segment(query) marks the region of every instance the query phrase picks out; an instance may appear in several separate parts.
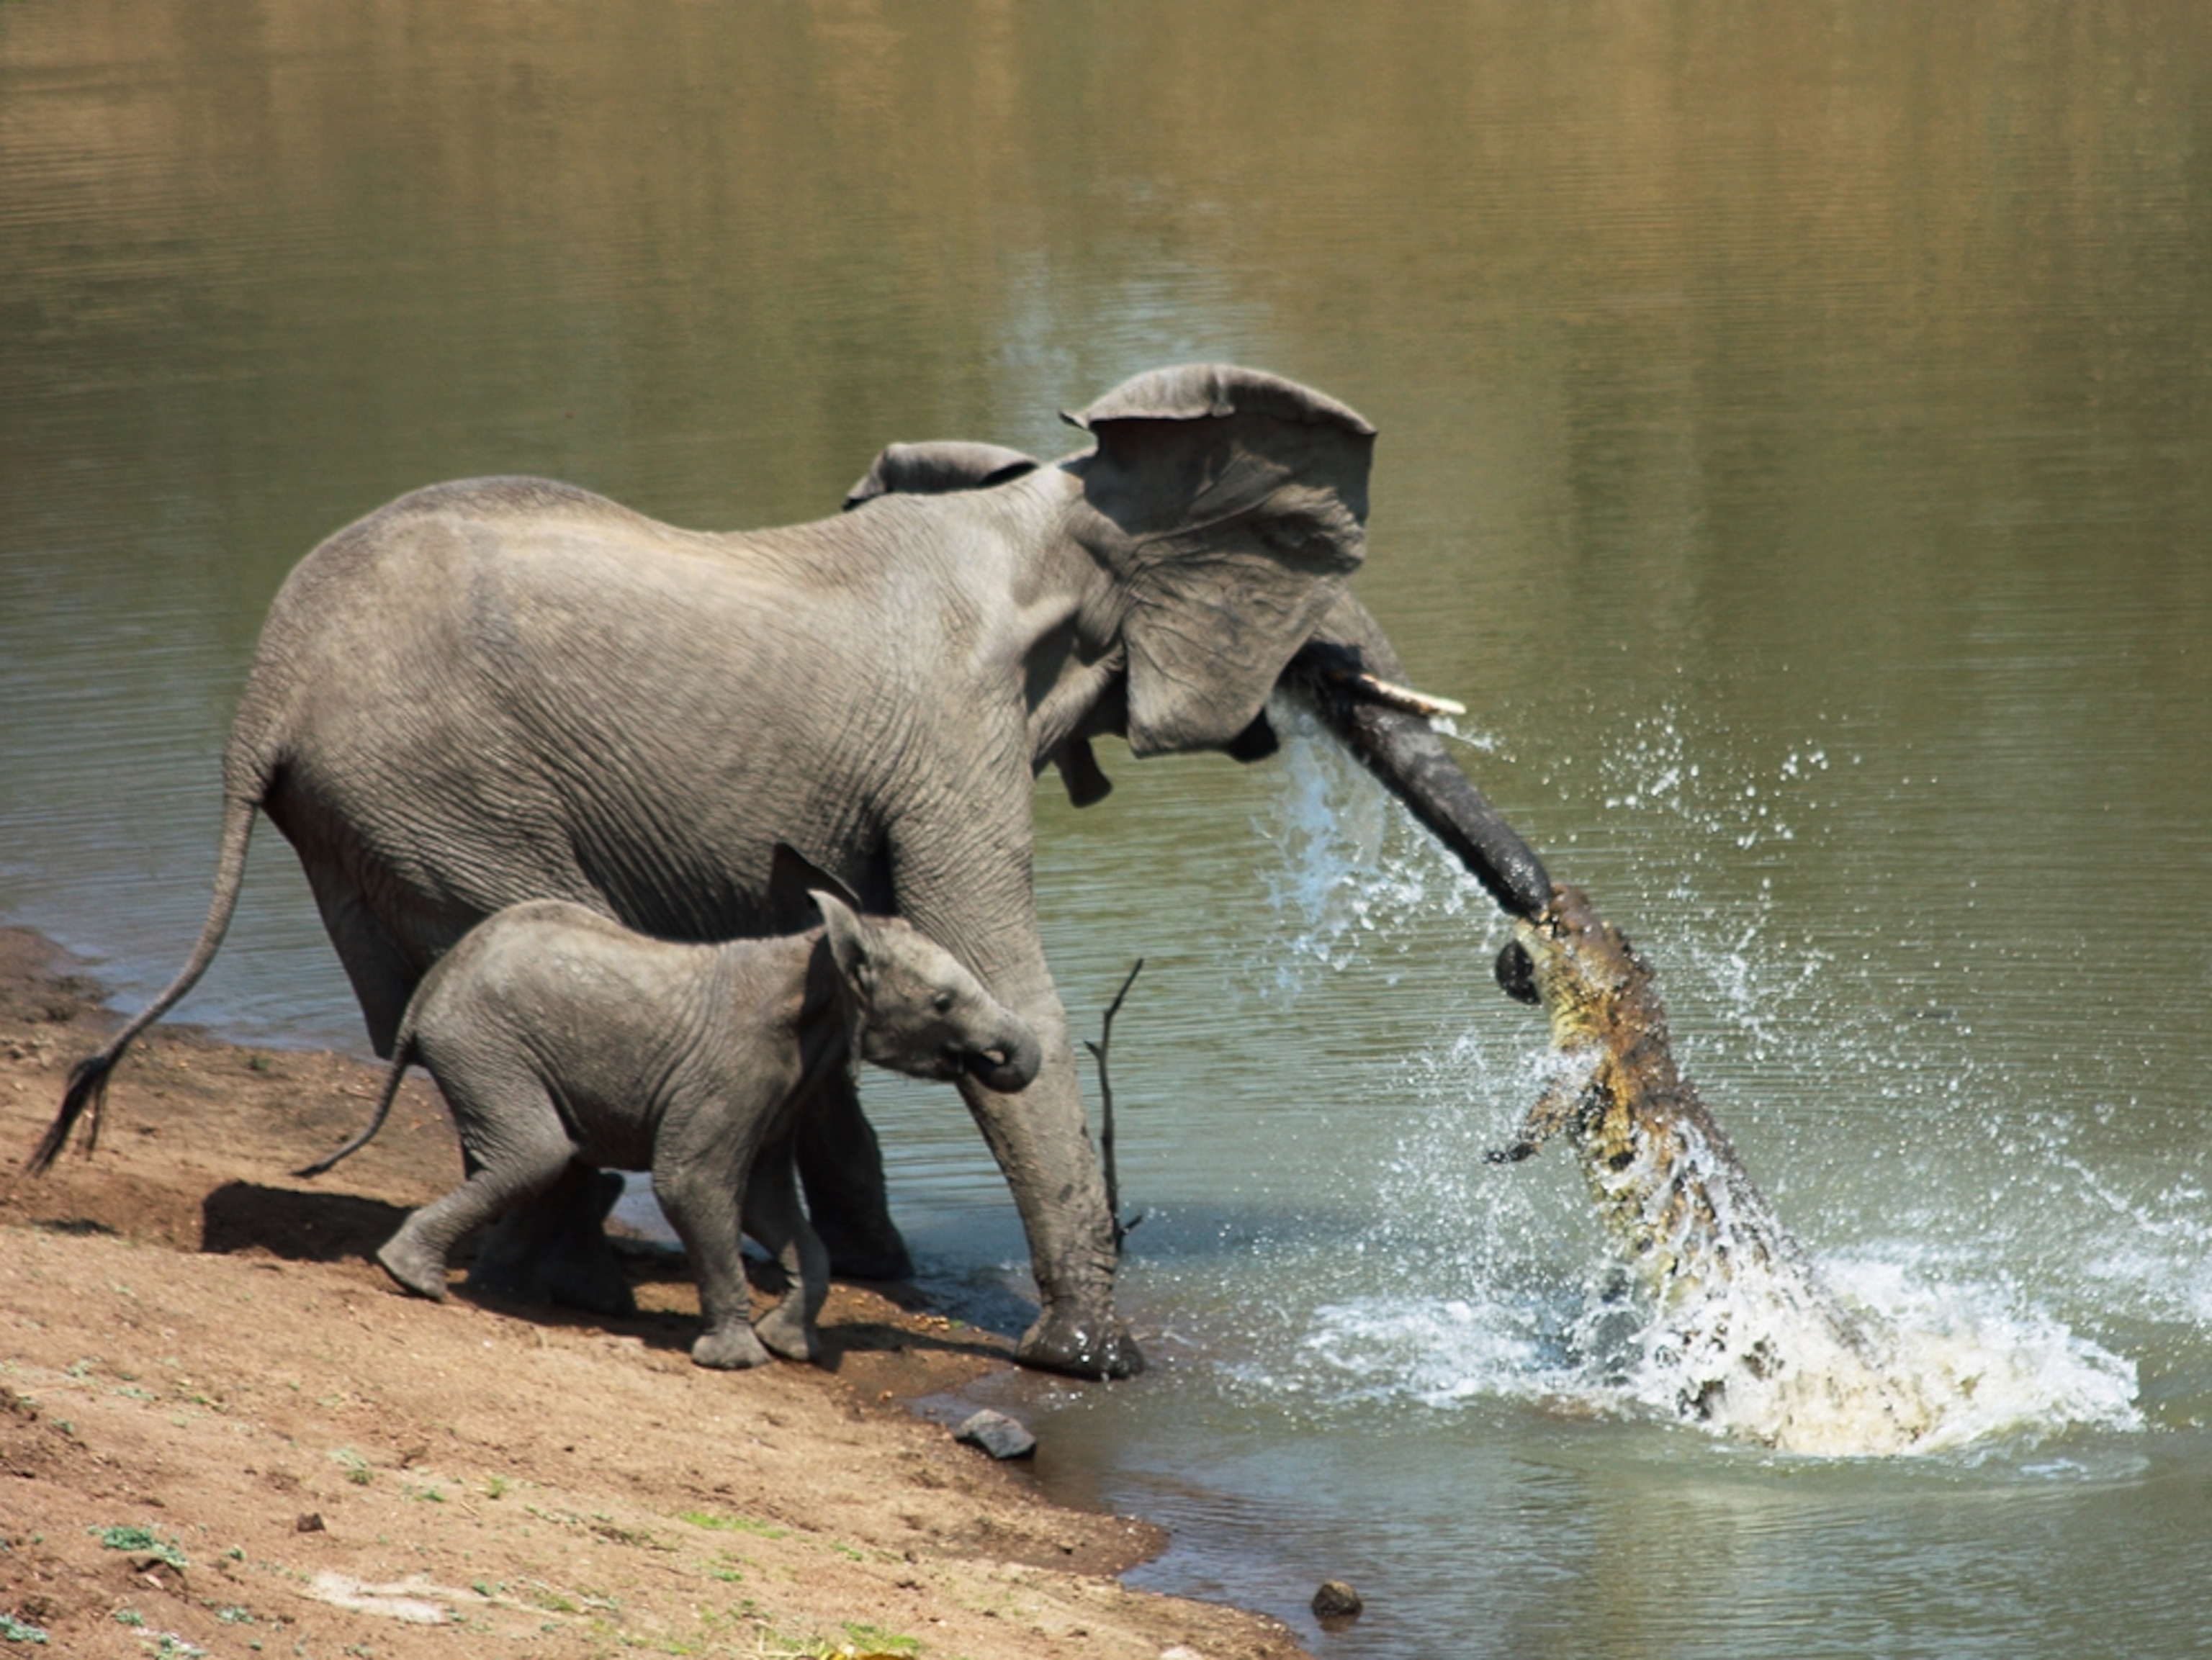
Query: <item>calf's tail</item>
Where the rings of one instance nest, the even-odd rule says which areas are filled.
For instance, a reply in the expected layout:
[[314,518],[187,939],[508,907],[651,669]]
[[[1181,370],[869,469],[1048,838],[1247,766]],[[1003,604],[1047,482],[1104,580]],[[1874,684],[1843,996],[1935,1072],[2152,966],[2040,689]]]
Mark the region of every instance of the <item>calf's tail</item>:
[[108,1077],[132,1041],[181,1000],[202,977],[221,946],[231,920],[243,880],[249,842],[259,803],[257,796],[227,792],[216,876],[208,915],[190,958],[171,983],[100,1049],[72,1067],[58,1113],[23,1166],[27,1173],[39,1174],[51,1167],[81,1118],[88,1119],[84,1150],[88,1154],[96,1147]]
[[386,1123],[401,1081],[415,1055],[415,1030],[412,1018],[404,1020],[394,1040],[392,1057],[381,1092],[368,1124],[334,1153],[291,1172],[298,1178],[313,1178],[326,1172],[372,1141]]

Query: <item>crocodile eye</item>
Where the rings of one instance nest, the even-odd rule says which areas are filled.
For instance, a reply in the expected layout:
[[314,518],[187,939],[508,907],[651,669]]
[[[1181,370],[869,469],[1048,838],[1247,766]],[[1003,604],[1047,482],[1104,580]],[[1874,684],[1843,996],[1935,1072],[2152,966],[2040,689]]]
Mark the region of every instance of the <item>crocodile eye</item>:
[[1494,975],[1500,988],[1516,1001],[1533,1005],[1540,1003],[1540,997],[1535,984],[1534,963],[1526,949],[1516,941],[1508,942],[1501,950],[1494,965]]

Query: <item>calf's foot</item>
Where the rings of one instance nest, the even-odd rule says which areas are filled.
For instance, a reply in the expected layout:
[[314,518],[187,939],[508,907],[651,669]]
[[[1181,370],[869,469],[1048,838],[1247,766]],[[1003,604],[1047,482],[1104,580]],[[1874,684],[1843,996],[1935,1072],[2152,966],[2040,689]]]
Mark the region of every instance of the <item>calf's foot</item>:
[[793,1361],[818,1362],[823,1355],[817,1329],[794,1306],[802,1300],[795,1288],[784,1300],[763,1316],[752,1328],[759,1341],[775,1354]]
[[440,1303],[448,1299],[445,1256],[412,1238],[404,1228],[376,1252],[376,1261],[403,1290]]
[[693,1362],[702,1367],[721,1370],[743,1370],[767,1364],[770,1355],[750,1324],[739,1324],[708,1330],[694,1343],[690,1352]]

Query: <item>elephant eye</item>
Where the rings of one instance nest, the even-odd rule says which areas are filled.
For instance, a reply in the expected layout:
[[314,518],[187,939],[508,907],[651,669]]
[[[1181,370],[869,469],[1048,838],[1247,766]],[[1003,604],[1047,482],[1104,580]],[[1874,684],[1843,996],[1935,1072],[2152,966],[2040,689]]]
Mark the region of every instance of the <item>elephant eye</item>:
[[948,1014],[952,1010],[956,1000],[952,993],[941,991],[932,998],[932,1006],[935,1013],[941,1015]]

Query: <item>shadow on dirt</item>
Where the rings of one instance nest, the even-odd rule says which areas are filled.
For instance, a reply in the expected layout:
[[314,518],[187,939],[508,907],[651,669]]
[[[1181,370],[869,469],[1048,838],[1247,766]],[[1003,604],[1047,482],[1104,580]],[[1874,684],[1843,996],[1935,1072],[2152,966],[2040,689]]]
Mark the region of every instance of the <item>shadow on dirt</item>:
[[963,1356],[994,1361],[1005,1360],[1008,1345],[1005,1339],[942,1317],[923,1317],[924,1330],[917,1331],[890,1322],[848,1318],[823,1330],[831,1357],[824,1364],[834,1372],[847,1354],[912,1355],[918,1358]]
[[202,1251],[210,1254],[231,1254],[258,1248],[288,1260],[328,1263],[353,1259],[371,1261],[376,1250],[396,1232],[409,1213],[409,1208],[350,1195],[305,1191],[235,1180],[216,1186],[203,1201]]
[[[201,1251],[216,1256],[260,1251],[282,1259],[306,1263],[374,1262],[375,1251],[401,1227],[410,1208],[371,1198],[232,1180],[208,1191],[202,1203]],[[934,1300],[912,1285],[846,1282],[851,1289],[837,1298],[824,1329],[823,1367],[838,1372],[848,1355],[902,1356],[914,1362],[957,1358],[1003,1360],[1008,1343],[983,1328],[930,1310]],[[586,1330],[636,1339],[649,1349],[682,1353],[698,1333],[696,1315],[641,1308],[631,1316],[598,1315],[478,1293],[456,1281],[455,1296],[495,1312],[547,1327]],[[616,1233],[611,1240],[627,1279],[636,1288],[690,1281],[689,1267],[682,1253]],[[744,1267],[757,1288],[769,1296],[782,1294],[784,1276],[775,1264],[749,1252]],[[454,1251],[454,1267],[465,1267],[475,1253],[473,1239]]]

